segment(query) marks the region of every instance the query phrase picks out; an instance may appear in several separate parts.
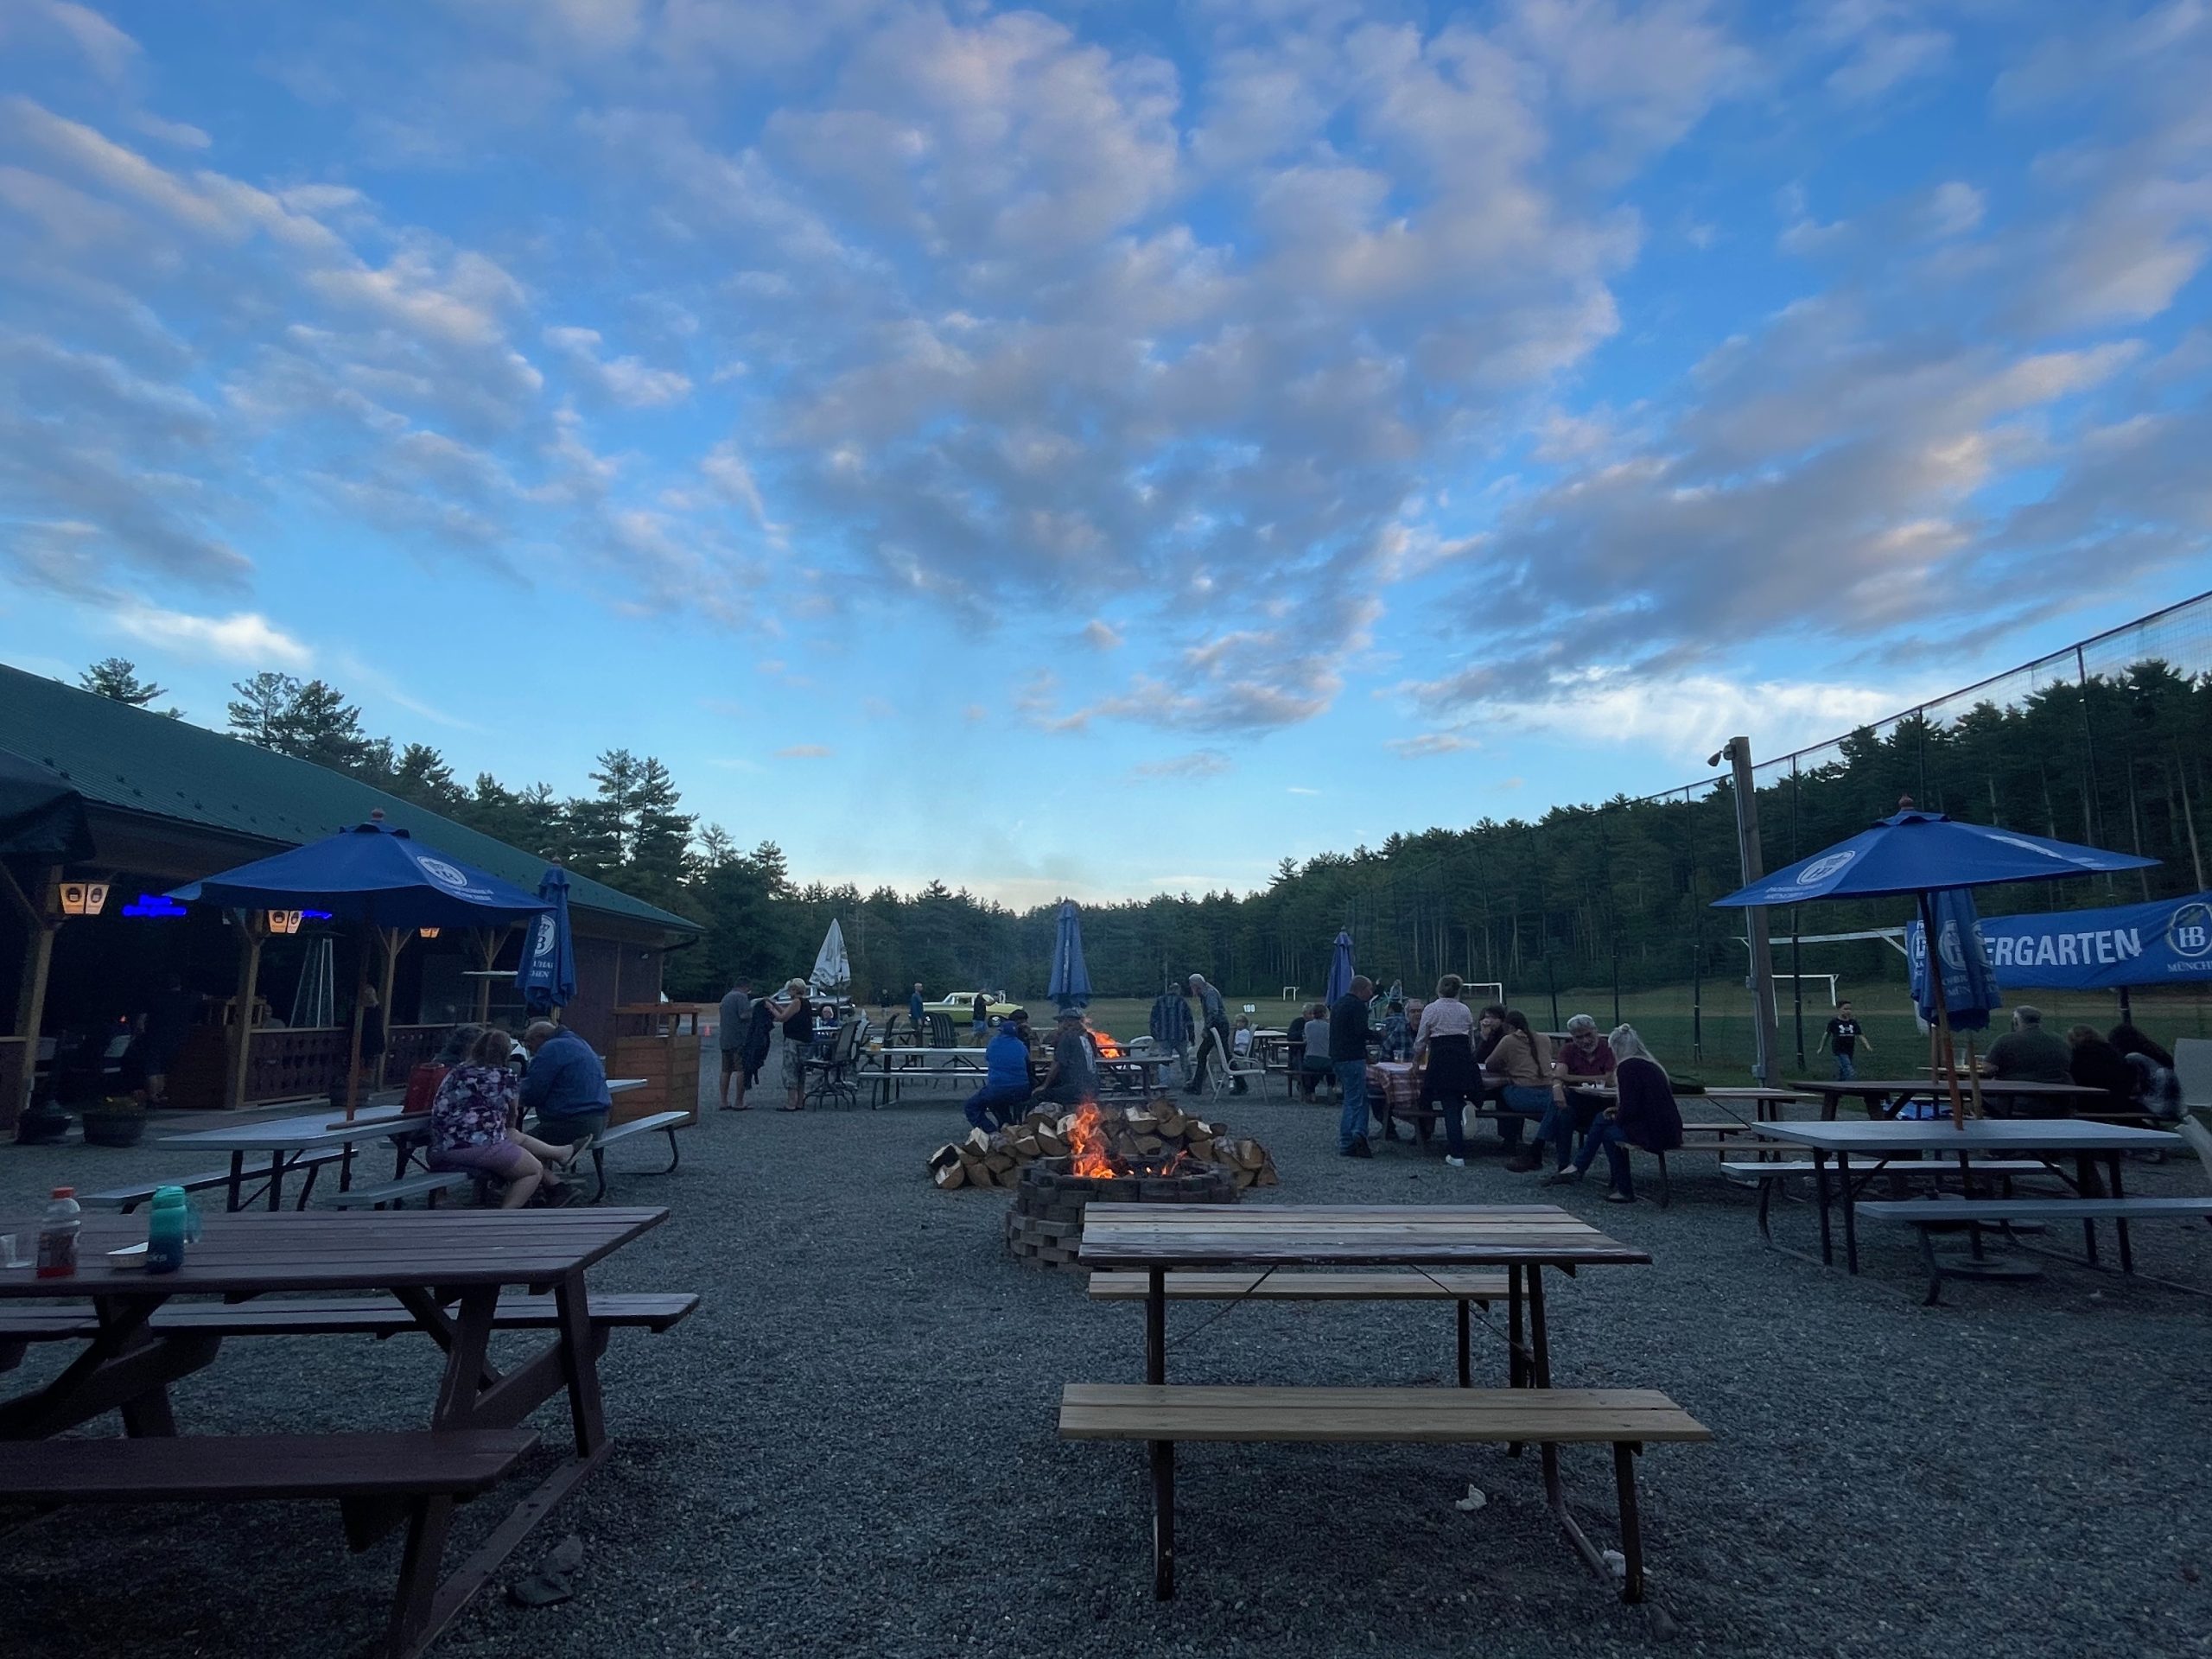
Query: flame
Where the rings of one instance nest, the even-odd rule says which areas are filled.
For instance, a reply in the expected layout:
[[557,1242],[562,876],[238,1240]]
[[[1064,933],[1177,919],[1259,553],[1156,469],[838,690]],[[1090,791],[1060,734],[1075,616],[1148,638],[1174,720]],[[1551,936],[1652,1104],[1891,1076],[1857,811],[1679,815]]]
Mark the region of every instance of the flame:
[[1103,1059],[1117,1059],[1126,1058],[1126,1047],[1109,1033],[1096,1025],[1087,1025],[1086,1028],[1092,1039],[1098,1057]]
[[1067,1128],[1071,1154],[1070,1173],[1092,1179],[1109,1178],[1123,1172],[1110,1154],[1103,1115],[1095,1101],[1084,1101],[1077,1107]]

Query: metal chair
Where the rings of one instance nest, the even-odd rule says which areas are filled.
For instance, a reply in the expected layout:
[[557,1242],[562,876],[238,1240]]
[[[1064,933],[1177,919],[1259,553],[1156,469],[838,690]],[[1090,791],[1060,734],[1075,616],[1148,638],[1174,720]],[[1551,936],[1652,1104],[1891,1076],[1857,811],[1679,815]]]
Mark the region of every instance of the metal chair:
[[802,1103],[810,1105],[833,1102],[851,1108],[858,1104],[857,1065],[863,1028],[861,1022],[855,1020],[842,1023],[830,1041],[826,1057],[806,1058],[803,1067]]

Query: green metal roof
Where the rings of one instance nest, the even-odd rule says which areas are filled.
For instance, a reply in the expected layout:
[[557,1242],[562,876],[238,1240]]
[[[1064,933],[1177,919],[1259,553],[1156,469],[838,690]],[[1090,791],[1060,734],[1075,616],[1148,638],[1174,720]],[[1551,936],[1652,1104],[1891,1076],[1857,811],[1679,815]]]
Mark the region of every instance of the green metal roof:
[[[337,772],[0,664],[0,748],[55,772],[96,804],[286,845],[298,845],[343,830],[381,809],[389,823],[469,864],[535,892],[546,861]],[[698,925],[571,871],[570,906],[689,934],[700,932]]]

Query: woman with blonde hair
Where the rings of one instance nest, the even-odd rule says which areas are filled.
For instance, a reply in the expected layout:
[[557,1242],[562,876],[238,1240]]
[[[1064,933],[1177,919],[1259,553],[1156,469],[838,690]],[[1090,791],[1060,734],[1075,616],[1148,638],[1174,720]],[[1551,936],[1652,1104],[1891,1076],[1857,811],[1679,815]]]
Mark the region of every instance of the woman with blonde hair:
[[1618,1098],[1595,1119],[1570,1170],[1550,1179],[1580,1179],[1601,1149],[1607,1158],[1612,1185],[1605,1198],[1607,1202],[1630,1203],[1636,1199],[1627,1149],[1630,1145],[1659,1154],[1683,1145],[1682,1122],[1667,1072],[1632,1027],[1624,1023],[1611,1033],[1606,1041],[1617,1064],[1615,1080]]
[[780,1008],[770,1004],[770,1017],[781,1027],[783,1037],[783,1070],[788,1098],[780,1110],[795,1112],[803,1109],[806,1061],[812,1052],[814,1014],[806,979],[796,977],[788,980],[785,988],[785,1005]]

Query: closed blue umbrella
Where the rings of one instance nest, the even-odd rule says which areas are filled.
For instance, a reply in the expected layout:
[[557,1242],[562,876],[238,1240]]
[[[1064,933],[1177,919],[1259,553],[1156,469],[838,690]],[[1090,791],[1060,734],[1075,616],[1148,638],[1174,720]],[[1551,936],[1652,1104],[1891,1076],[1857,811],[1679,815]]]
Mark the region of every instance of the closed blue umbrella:
[[1347,994],[1355,974],[1352,953],[1352,939],[1348,931],[1340,931],[1335,940],[1325,988],[1325,999],[1331,1005]]
[[[1847,839],[1713,902],[1715,906],[1747,908],[1792,905],[1815,900],[1911,894],[1916,898],[1922,926],[1941,940],[1943,931],[1936,920],[1936,903],[1948,890],[2147,868],[2157,861],[1960,821],[1944,814],[1917,811],[1907,798],[1899,811]],[[1955,1122],[1963,1123],[1963,1104],[1949,1046],[1948,995],[1955,983],[1950,973],[1938,973],[1929,984],[1942,1070],[1948,1071]]]
[[1064,900],[1058,915],[1052,965],[1047,991],[1061,1010],[1084,1007],[1092,997],[1092,986],[1084,956],[1079,916],[1073,902]]
[[2003,1007],[2001,991],[1982,939],[1976,910],[1969,890],[1952,887],[1936,892],[1930,901],[1937,946],[1932,959],[1940,965],[1940,988],[1929,981],[1930,953],[1927,947],[1929,929],[1918,921],[1908,927],[1907,940],[1913,999],[1923,1020],[1934,1024],[1939,1001],[1952,1029],[1986,1030],[1993,1011]]
[[556,863],[549,867],[540,882],[537,895],[549,908],[532,921],[515,982],[530,1014],[543,1016],[569,1005],[575,996],[575,965],[569,911],[569,884],[563,868]]

